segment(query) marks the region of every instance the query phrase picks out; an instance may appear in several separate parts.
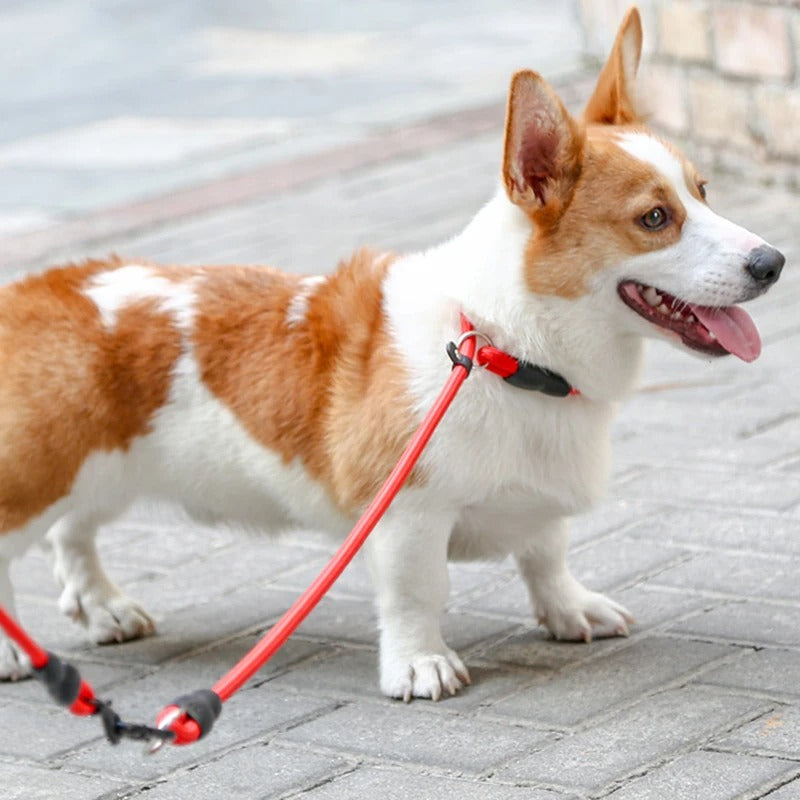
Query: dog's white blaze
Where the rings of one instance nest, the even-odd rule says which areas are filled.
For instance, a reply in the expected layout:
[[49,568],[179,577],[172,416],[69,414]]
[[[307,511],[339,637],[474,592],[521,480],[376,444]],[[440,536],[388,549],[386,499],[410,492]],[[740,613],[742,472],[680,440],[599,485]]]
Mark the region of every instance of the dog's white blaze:
[[290,302],[287,308],[286,315],[286,323],[288,327],[294,327],[304,322],[308,310],[309,302],[311,298],[319,286],[326,280],[325,276],[308,276],[302,280],[300,289]]
[[148,299],[157,299],[161,310],[172,314],[182,330],[187,330],[192,323],[194,312],[195,298],[190,284],[170,280],[158,275],[148,267],[140,265],[126,265],[110,271],[101,273],[92,278],[84,294],[94,302],[100,312],[102,321],[106,328],[111,329],[116,323],[119,310],[139,300]]
[[714,213],[706,204],[699,201],[688,189],[682,162],[661,142],[653,136],[643,133],[623,133],[618,139],[620,147],[634,157],[649,164],[670,181],[687,213],[686,225],[693,229],[691,233],[718,243],[722,243],[746,253],[765,242],[744,228]]
[[679,159],[654,137],[644,133],[623,133],[618,138],[620,147],[634,157],[650,164],[672,183],[682,203],[686,204],[693,202],[698,203],[689,192],[685,182],[683,166]]

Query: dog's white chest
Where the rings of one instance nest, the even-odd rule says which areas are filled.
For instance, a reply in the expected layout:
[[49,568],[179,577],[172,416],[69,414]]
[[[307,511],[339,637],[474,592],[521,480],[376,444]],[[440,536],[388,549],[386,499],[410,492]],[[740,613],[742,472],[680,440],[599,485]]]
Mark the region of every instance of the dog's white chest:
[[[596,404],[577,398],[552,399],[501,384],[492,399],[475,391],[443,422],[431,451],[425,457],[425,463],[430,468],[435,489],[449,495],[461,506],[486,505],[524,510],[539,509],[543,514],[568,515],[584,511],[593,504],[604,491],[610,466],[609,426],[612,410],[609,404]],[[500,381],[496,376],[480,375],[481,380]]]

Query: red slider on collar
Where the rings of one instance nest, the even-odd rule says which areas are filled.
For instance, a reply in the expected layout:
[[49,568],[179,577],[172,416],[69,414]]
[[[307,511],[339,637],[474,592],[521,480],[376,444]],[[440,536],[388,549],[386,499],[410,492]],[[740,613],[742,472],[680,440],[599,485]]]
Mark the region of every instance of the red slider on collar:
[[[549,370],[515,357],[495,347],[491,343],[478,348],[475,355],[474,363],[497,375],[510,384],[518,388],[540,392],[550,396],[563,397],[579,395],[579,390],[575,389],[561,376]],[[467,336],[472,335],[479,339],[489,341],[485,335],[478,332],[466,316],[461,314],[462,341]],[[448,346],[448,352],[453,359],[453,353],[457,351],[457,345],[451,343],[453,347]]]

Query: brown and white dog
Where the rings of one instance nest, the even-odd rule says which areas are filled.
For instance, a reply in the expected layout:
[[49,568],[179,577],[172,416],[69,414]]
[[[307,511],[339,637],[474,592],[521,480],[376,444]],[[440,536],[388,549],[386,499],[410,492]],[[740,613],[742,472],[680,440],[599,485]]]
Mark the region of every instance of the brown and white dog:
[[[381,627],[380,685],[390,697],[439,697],[469,683],[467,668],[441,637],[440,619],[448,592],[447,559],[491,559],[513,554],[530,594],[535,618],[562,640],[626,634],[633,618],[619,604],[582,586],[566,567],[567,518],[595,504],[607,481],[610,425],[614,407],[634,386],[646,337],[663,337],[707,356],[736,355],[749,362],[761,351],[758,334],[748,315],[733,304],[761,295],[778,277],[784,258],[759,237],[713,213],[705,202],[704,182],[683,154],[647,129],[637,115],[632,89],[642,46],[639,14],[629,11],[582,119],[573,118],[540,76],[527,70],[514,75],[510,88],[501,188],[459,236],[429,251],[404,257],[359,252],[327,277],[300,277],[258,267],[170,268],[118,260],[71,266],[28,278],[0,290],[0,603],[12,608],[8,561],[46,534],[53,547],[62,611],[85,624],[97,642],[130,639],[153,631],[151,618],[107,578],[93,542],[97,526],[118,516],[139,495],[168,498],[200,518],[224,517],[266,530],[297,523],[344,534],[384,479],[449,373],[443,345],[458,336],[460,311],[507,353],[562,375],[581,394],[561,399],[518,388],[483,370],[474,370],[406,486],[367,543]],[[5,638],[0,641],[0,678],[20,678],[30,667]]]

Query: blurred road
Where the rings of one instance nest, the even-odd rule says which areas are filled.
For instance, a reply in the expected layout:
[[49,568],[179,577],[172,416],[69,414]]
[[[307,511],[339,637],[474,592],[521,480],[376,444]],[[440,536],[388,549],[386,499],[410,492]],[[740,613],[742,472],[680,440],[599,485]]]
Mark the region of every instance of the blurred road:
[[373,132],[500,99],[512,69],[535,63],[553,79],[574,71],[580,64],[580,43],[570,4],[528,0],[426,2],[422,0],[327,0],[196,2],[192,0],[5,0],[0,6],[0,108],[0,236],[47,227],[59,221],[278,161],[361,140]]

